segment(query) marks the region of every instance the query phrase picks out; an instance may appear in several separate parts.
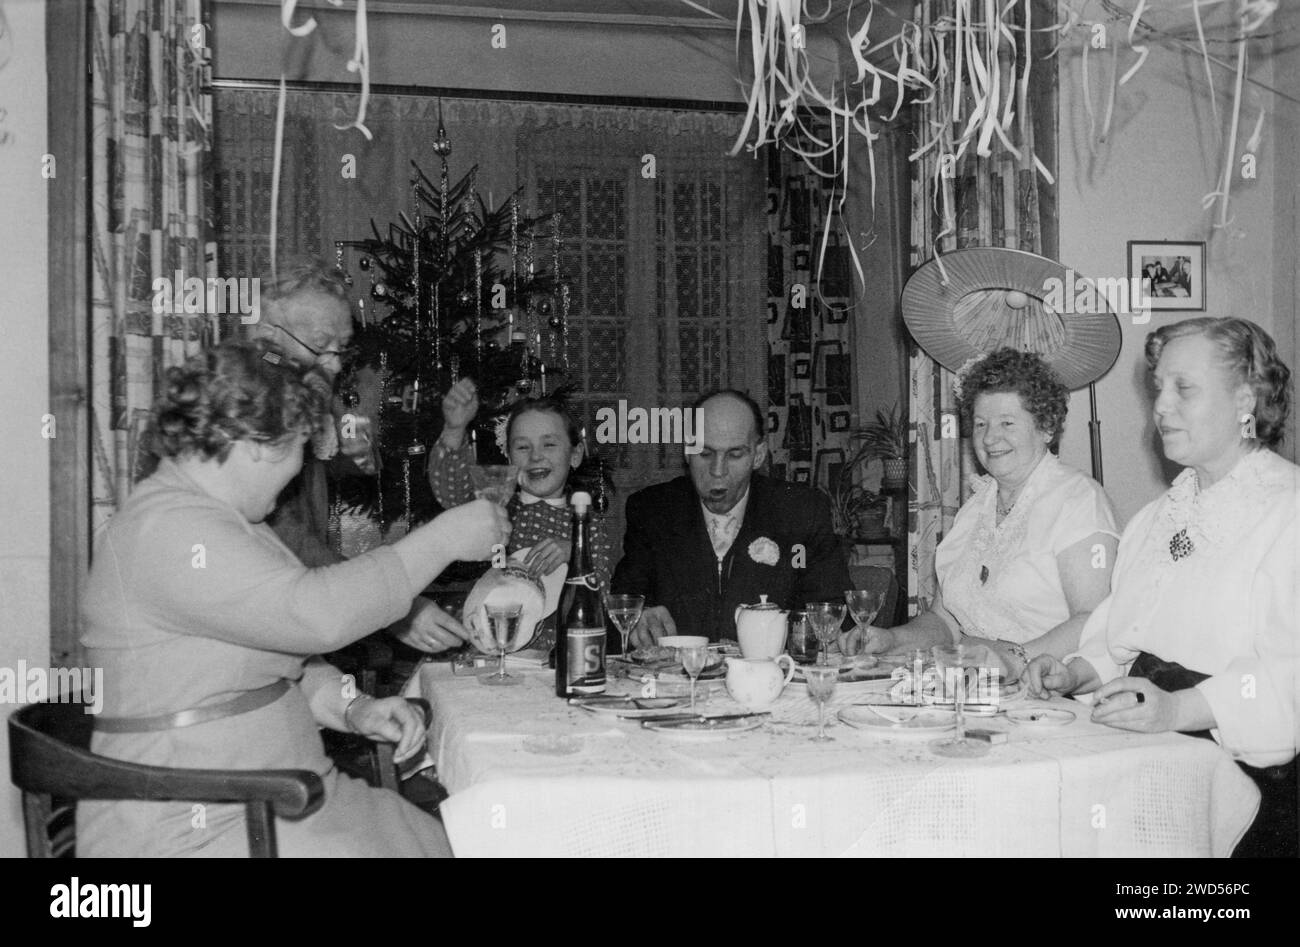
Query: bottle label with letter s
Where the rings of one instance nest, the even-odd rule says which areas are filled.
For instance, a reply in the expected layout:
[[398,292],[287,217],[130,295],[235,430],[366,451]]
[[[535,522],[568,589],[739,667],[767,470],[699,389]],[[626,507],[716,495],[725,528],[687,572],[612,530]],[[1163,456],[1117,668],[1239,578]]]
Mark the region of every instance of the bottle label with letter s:
[[566,644],[567,650],[566,682],[569,691],[575,694],[602,693],[607,685],[604,664],[604,654],[606,631],[603,627],[589,628],[574,627],[567,630]]

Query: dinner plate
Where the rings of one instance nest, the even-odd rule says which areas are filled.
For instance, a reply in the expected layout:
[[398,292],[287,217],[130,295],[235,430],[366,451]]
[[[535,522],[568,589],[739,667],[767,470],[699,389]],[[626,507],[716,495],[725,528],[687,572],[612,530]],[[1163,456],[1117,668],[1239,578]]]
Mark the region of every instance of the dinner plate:
[[705,740],[722,738],[738,733],[750,731],[761,727],[769,718],[765,716],[750,717],[712,722],[695,719],[691,720],[656,722],[650,719],[642,723],[643,728],[675,738],[690,740]]
[[1032,707],[1023,707],[1007,711],[1007,719],[1017,724],[1040,727],[1059,727],[1068,725],[1076,719],[1076,714],[1072,711],[1056,708]]
[[843,708],[838,714],[838,719],[851,727],[894,736],[931,735],[952,730],[955,726],[955,715],[949,712],[930,708],[882,708],[877,712],[868,705],[853,705]]
[[588,704],[582,703],[573,705],[598,716],[609,716],[630,719],[651,718],[668,713],[681,713],[679,709],[687,704],[688,700],[677,698],[637,698],[637,699],[621,703],[612,701]]
[[[847,663],[839,666],[839,672],[837,678],[837,685],[873,683],[883,681],[888,682],[892,670],[879,666],[863,667]],[[806,682],[805,665],[796,665],[791,684],[805,686]]]

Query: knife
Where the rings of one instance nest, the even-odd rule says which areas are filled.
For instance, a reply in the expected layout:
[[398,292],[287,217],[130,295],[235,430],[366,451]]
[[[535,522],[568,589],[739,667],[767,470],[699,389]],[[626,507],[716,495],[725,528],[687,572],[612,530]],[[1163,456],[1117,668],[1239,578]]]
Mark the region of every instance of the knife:
[[756,713],[744,713],[724,715],[680,714],[658,716],[650,718],[641,717],[633,719],[641,719],[643,728],[652,723],[658,724],[695,721],[707,723],[745,719],[756,717],[770,716],[770,712],[760,712]]

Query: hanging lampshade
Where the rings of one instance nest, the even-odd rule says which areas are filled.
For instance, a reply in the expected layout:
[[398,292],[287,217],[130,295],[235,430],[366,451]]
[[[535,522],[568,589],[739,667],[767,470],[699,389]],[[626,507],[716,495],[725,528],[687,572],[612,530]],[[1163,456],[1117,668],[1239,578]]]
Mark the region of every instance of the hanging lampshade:
[[[1093,293],[1089,312],[1073,312],[1075,272],[1052,260],[1024,251],[1000,248],[970,248],[942,254],[942,269],[935,259],[924,264],[909,278],[902,295],[903,318],[914,339],[932,358],[951,371],[957,372],[969,361],[1004,347],[1040,354],[1071,390],[1085,387],[1105,374],[1117,359],[1121,343],[1120,326],[1103,293]],[[1063,312],[1045,302],[1054,286],[1061,287],[1060,300],[1068,299]]]

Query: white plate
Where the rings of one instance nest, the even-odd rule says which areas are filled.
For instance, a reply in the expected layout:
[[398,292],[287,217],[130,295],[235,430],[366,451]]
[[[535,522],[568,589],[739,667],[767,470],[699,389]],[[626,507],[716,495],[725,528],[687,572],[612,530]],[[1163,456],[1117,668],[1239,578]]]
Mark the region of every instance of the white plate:
[[643,728],[675,738],[690,740],[705,740],[716,739],[756,729],[771,718],[764,716],[758,716],[709,723],[697,720],[658,723],[653,721],[643,722]]
[[1017,724],[1038,727],[1059,727],[1068,725],[1076,719],[1076,714],[1072,711],[1055,708],[1033,707],[1023,707],[1007,711],[1006,718]]
[[[955,728],[955,715],[950,712],[925,708],[914,710],[906,708],[881,708],[880,714],[865,705],[855,705],[841,709],[837,717],[840,721],[852,727],[893,736],[908,737],[914,735],[930,735],[946,732]],[[881,714],[889,714],[888,718]]]

